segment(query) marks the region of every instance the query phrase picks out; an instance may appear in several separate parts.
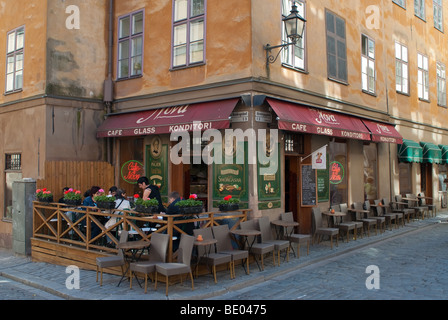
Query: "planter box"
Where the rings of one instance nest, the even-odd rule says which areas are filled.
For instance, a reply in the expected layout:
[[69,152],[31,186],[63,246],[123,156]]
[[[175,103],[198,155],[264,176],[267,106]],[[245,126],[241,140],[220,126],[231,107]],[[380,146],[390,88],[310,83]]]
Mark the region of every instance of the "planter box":
[[115,207],[115,201],[113,202],[98,202],[96,203],[98,208],[105,209],[114,209]]
[[219,210],[222,211],[234,211],[239,210],[239,204],[232,203],[234,204],[223,204],[219,205]]
[[158,206],[154,206],[146,207],[137,204],[135,208],[135,211],[142,213],[151,214],[159,213],[158,210]]
[[78,200],[64,199],[64,203],[70,206],[79,206],[83,203],[82,202],[80,199]]
[[203,207],[201,206],[198,206],[194,207],[179,207],[181,214],[195,214],[202,213],[203,209]]

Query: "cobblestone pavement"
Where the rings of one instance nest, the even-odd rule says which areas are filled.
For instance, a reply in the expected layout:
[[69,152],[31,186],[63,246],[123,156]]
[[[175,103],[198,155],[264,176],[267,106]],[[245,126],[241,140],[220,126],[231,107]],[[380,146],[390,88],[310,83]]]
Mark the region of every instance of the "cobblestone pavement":
[[[10,300],[25,299],[71,299],[94,300],[191,300],[220,299],[247,300],[278,299],[282,300],[305,299],[311,300],[328,299],[448,299],[448,281],[447,263],[448,255],[448,212],[444,212],[433,218],[411,222],[402,227],[346,243],[341,241],[338,246],[331,249],[329,241],[311,246],[309,256],[302,247],[300,258],[291,258],[289,262],[282,262],[280,267],[273,267],[271,259],[265,259],[265,271],[259,271],[253,262],[250,267],[250,275],[246,274],[241,266],[236,267],[236,279],[231,280],[227,271],[218,272],[218,284],[214,283],[212,274],[202,275],[194,279],[195,290],[191,290],[191,285],[189,280],[169,286],[169,297],[165,296],[164,284],[156,292],[151,284],[147,295],[136,283],[131,290],[126,280],[117,288],[120,276],[105,274],[102,288],[96,281],[95,271],[81,269],[79,274],[80,288],[71,289],[66,286],[66,281],[70,275],[67,271],[67,266],[60,266],[47,263],[32,262],[30,258],[15,255],[10,251],[0,248],[0,299]],[[380,289],[367,290],[366,285],[367,274],[366,267],[373,264],[379,268]]]
[[[448,300],[448,223],[441,223],[428,229],[418,230],[400,237],[387,240],[296,270],[280,276],[274,277],[268,281],[224,294],[212,299],[243,300],[317,300],[321,299],[330,300]],[[377,266],[378,276],[376,282],[370,269],[366,270],[368,266]]]

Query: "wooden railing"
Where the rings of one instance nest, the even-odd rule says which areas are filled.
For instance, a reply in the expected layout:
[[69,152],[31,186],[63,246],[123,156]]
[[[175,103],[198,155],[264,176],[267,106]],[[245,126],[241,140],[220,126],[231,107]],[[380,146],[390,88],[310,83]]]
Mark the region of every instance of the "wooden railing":
[[[96,207],[70,207],[64,204],[54,203],[47,204],[35,201],[33,205],[33,239],[45,239],[60,244],[66,244],[86,249],[113,253],[117,252],[116,246],[119,242],[119,230],[128,230],[138,241],[150,241],[152,233],[166,233],[170,235],[168,254],[168,261],[173,261],[173,237],[174,231],[184,234],[181,224],[194,223],[196,228],[203,228],[226,223],[225,219],[231,219],[235,223],[229,228],[236,229],[242,221],[246,221],[250,208],[231,212],[204,212],[199,214],[179,215],[166,215],[158,214],[150,216],[144,216],[136,211],[122,210],[103,210]],[[113,225],[105,228],[105,220],[109,217],[115,217],[117,222]],[[115,244],[115,248],[106,246],[107,238]]]

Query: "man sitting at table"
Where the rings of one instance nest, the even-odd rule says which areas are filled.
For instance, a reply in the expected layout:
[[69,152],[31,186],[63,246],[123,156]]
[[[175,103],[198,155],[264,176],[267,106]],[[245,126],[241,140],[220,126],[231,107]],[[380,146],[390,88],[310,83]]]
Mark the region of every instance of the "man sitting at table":
[[[179,207],[175,204],[181,200],[179,193],[176,191],[172,191],[168,196],[168,206],[166,209],[165,214],[170,215],[180,215],[181,213]],[[190,222],[188,223],[180,224],[176,225],[183,231],[190,235],[194,234],[193,233],[194,223]],[[173,237],[176,237],[176,240],[173,240],[173,251],[176,251],[178,249],[180,241],[180,236],[181,236],[180,232],[173,228]],[[178,220],[189,219],[191,216],[186,216],[184,217],[177,217],[173,220]]]

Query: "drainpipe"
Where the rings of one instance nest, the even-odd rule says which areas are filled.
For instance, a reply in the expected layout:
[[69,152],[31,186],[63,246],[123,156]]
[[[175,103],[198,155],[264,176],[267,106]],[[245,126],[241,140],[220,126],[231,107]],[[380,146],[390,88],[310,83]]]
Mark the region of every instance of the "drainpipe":
[[[112,78],[113,52],[113,47],[114,9],[114,0],[109,0],[109,11],[108,18],[109,22],[108,27],[108,57],[107,59],[108,75],[104,82],[104,94],[103,101],[105,105],[106,110],[106,114],[112,113],[111,112],[113,100],[113,82]],[[112,163],[111,139],[106,137],[107,159],[108,163]]]

